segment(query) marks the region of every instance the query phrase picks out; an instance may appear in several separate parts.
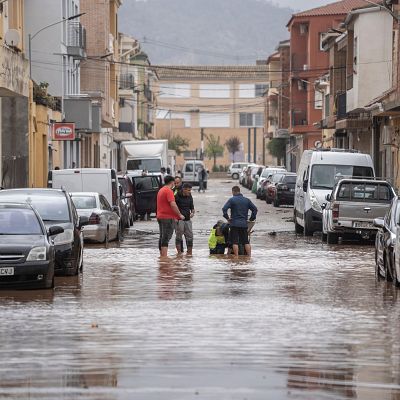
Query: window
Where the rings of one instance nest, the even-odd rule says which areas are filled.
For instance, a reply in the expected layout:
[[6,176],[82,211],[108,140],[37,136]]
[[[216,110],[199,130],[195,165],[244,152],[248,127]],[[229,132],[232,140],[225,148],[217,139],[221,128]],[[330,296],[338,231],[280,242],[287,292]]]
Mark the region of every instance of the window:
[[266,92],[268,88],[268,85],[266,84],[256,84],[255,87],[255,97],[261,97],[265,96]]
[[163,119],[167,120],[172,119],[183,119],[184,121],[184,126],[187,127],[191,127],[191,114],[189,113],[177,113],[171,112],[168,110],[158,110],[156,114],[156,119]]
[[185,168],[185,172],[193,172],[194,168],[193,164],[187,164]]
[[178,83],[164,83],[160,85],[159,90],[159,97],[164,98],[190,98],[191,96],[191,86],[190,84]]
[[321,91],[315,90],[314,95],[314,108],[317,109],[322,109],[323,101],[323,95]]
[[199,89],[200,97],[203,98],[230,98],[230,85],[228,84],[201,84],[199,85]]
[[212,127],[216,128],[218,127],[225,128],[229,128],[230,126],[230,114],[228,113],[200,113],[200,127],[206,128],[208,127]]
[[101,208],[102,210],[106,210],[110,211],[111,210],[111,206],[110,205],[106,199],[103,195],[101,195],[99,196]]
[[93,209],[97,208],[96,202],[96,198],[93,196],[74,196],[76,195],[72,196],[72,200],[77,210],[78,209]]
[[253,84],[240,84],[239,87],[239,98],[254,98],[255,96],[255,85]]
[[383,184],[365,183],[343,183],[340,187],[338,193],[338,198],[342,200],[357,201],[390,201],[393,196],[391,191],[388,185]]
[[264,125],[264,114],[262,113],[240,113],[239,116],[239,121],[240,127],[263,127]]

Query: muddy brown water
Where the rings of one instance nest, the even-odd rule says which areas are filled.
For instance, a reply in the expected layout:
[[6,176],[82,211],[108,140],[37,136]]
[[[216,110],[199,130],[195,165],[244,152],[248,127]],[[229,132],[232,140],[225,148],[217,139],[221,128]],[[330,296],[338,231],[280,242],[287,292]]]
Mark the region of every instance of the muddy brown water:
[[129,233],[121,246],[92,246],[85,249],[84,275],[73,278],[57,278],[55,291],[0,292],[0,399],[97,399],[101,400],[160,399],[400,399],[399,294],[392,284],[377,280],[374,273],[374,251],[371,245],[346,244],[338,246],[322,245],[318,237],[307,239],[288,232],[278,232],[274,237],[261,230],[253,236],[253,258],[235,260],[228,257],[210,257],[207,253],[206,231],[197,230],[197,244],[193,257],[174,257],[161,261],[156,252],[157,238],[150,230]]

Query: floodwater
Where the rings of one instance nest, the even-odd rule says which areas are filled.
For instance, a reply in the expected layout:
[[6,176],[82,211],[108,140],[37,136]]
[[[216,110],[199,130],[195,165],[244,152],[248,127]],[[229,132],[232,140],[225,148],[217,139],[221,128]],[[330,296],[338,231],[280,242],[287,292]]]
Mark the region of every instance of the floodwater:
[[[206,221],[204,228],[196,227],[196,247],[193,257],[174,257],[161,261],[157,254],[157,239],[154,222],[141,223],[140,227],[150,227],[142,232],[131,229],[121,246],[93,246],[85,249],[84,273],[78,278],[58,278],[55,291],[26,291],[0,292],[0,399],[94,399],[98,400],[213,399],[400,399],[400,377],[399,294],[392,284],[377,280],[374,273],[374,251],[372,246],[355,244],[328,246],[317,237],[309,239],[282,230],[273,235],[265,229],[256,230],[252,239],[253,255],[251,260],[207,255]],[[208,195],[196,195],[195,199],[201,212],[206,214],[213,191]],[[260,211],[276,225],[279,221],[272,207],[259,202]]]

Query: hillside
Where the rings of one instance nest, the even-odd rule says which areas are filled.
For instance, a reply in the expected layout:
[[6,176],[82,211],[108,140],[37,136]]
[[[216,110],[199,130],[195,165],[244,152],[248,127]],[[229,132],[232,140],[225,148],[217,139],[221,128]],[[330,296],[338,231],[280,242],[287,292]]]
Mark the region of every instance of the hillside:
[[125,0],[119,14],[120,31],[135,37],[141,41],[144,49],[148,53],[153,64],[162,63],[185,64],[244,64],[253,63],[257,59],[266,58],[274,49],[279,41],[288,38],[286,26],[292,12],[289,8],[280,8],[270,3],[259,0],[149,0],[143,1]]

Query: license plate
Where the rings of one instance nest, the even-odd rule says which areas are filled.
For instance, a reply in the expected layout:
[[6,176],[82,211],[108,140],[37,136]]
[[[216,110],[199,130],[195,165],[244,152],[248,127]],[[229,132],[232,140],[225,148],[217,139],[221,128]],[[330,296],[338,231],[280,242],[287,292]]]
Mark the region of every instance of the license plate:
[[8,268],[0,267],[0,276],[7,276],[14,275],[14,268],[10,267]]
[[370,222],[354,222],[353,225],[353,227],[358,228],[372,228],[373,226],[374,225]]

